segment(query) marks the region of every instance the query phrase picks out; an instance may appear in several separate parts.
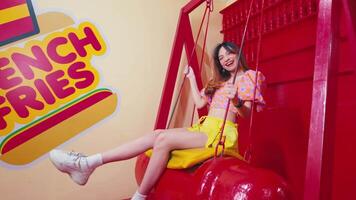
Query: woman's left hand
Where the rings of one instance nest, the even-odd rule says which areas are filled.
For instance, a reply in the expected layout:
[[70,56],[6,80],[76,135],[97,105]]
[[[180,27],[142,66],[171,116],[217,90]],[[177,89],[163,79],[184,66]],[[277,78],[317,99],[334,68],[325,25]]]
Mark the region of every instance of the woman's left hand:
[[235,85],[231,83],[226,83],[226,87],[227,97],[230,99],[234,99],[237,95],[237,87],[236,83]]

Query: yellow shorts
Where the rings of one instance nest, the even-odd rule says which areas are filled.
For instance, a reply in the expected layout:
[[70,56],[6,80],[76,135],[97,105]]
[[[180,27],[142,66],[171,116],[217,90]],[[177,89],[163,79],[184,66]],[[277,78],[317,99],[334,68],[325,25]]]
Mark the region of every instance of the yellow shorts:
[[[182,169],[191,167],[204,161],[210,158],[214,157],[215,151],[215,147],[219,140],[219,133],[223,120],[219,118],[207,116],[203,116],[205,117],[200,118],[199,122],[188,129],[189,131],[196,132],[201,132],[208,135],[208,140],[204,148],[185,149],[172,151],[170,158],[167,164],[167,168],[174,169]],[[237,135],[238,137],[237,128],[237,124],[227,120],[224,129],[224,134],[226,137],[225,142],[225,146],[224,155],[232,156],[237,158],[243,161],[243,157],[238,153],[237,148]],[[146,152],[146,155],[150,157],[154,151],[150,150]],[[218,152],[221,153],[222,149],[219,148]]]
[[[207,148],[211,147],[215,147],[218,143],[220,138],[219,132],[223,123],[223,119],[215,117],[208,116],[204,116],[199,119],[199,122],[193,125],[187,130],[194,132],[200,132],[204,133],[208,136],[208,140],[205,146]],[[225,148],[230,148],[237,149],[237,141],[238,135],[237,128],[237,124],[234,123],[230,121],[226,121],[224,129],[224,136],[226,136],[225,143]]]

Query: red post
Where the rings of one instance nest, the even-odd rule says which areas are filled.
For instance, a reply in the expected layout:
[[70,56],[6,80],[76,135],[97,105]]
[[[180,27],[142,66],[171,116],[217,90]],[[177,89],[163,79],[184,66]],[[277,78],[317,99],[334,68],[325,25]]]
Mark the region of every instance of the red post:
[[333,139],[335,135],[335,122],[336,98],[336,81],[338,34],[337,28],[338,26],[338,0],[320,0],[317,27],[317,32],[315,56],[315,63],[313,83],[312,102],[310,121],[309,138],[304,189],[304,200],[332,199],[332,187],[334,143]]
[[[348,43],[351,44],[352,54],[353,55],[356,55],[356,48],[354,44],[356,44],[356,1],[352,0],[342,0],[343,2],[343,10],[345,14],[347,30],[347,34],[350,42]],[[356,62],[356,58],[353,56],[353,62]]]

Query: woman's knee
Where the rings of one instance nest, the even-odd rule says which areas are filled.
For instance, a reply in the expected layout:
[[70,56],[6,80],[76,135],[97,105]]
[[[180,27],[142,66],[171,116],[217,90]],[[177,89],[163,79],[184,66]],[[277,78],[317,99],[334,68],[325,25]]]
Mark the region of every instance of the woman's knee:
[[141,141],[142,145],[146,145],[146,144],[152,147],[153,147],[154,144],[157,138],[163,130],[155,130],[155,131],[144,134],[139,140]]
[[165,131],[165,129],[157,129],[153,131],[153,135],[155,135],[155,137],[156,137]]
[[172,150],[172,142],[169,136],[169,134],[159,134],[155,140],[153,147],[153,150],[156,151],[168,151]]

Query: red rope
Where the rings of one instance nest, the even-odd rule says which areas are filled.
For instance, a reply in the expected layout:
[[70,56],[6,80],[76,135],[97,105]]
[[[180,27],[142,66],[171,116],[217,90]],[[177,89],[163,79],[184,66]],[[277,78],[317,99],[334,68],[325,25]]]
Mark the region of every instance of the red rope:
[[[221,156],[223,155],[225,147],[225,137],[223,136],[225,124],[226,124],[227,116],[231,100],[229,98],[225,112],[223,123],[220,129],[219,133],[220,137],[219,138],[219,142],[216,146],[215,149],[215,153],[214,157],[217,157],[218,153],[219,146],[222,146],[222,153],[219,155]],[[237,63],[239,64],[240,62],[242,51],[244,44],[246,34],[249,21],[251,15],[252,7],[254,0],[252,0],[250,4],[250,6],[246,21],[245,27],[244,28],[244,32],[241,41],[240,49],[238,54]],[[233,81],[233,84],[235,84],[237,75],[237,73],[235,73]]]
[[256,66],[255,73],[256,71],[255,82],[254,80],[255,85],[254,89],[252,105],[251,112],[249,128],[248,139],[248,146],[245,152],[244,156],[245,160],[249,162],[250,164],[251,158],[252,145],[251,142],[252,133],[253,121],[254,109],[255,103],[255,99],[257,88],[258,74],[259,62],[262,36],[262,32],[264,12],[263,13],[264,4],[264,0],[262,0],[261,10],[261,14],[259,24],[259,37],[257,45],[256,62]]
[[[210,12],[214,11],[213,10],[213,0],[206,0],[206,7],[204,13],[199,29],[194,45],[192,52],[188,60],[188,64],[190,67],[191,63],[191,61],[195,52],[196,52],[197,43],[201,33],[202,27],[204,23],[207,11],[209,10],[208,19],[210,18]],[[185,75],[182,83],[179,90],[178,96],[174,104],[173,109],[168,122],[167,127],[168,128],[169,128],[178,103],[179,99],[181,95],[184,84],[186,79],[186,75]],[[199,71],[201,68],[200,66]],[[206,41],[206,36],[205,39]],[[205,41],[204,42],[205,44]]]
[[[202,51],[200,64],[199,67],[199,73],[201,74],[203,66],[203,61],[205,52],[207,37],[209,28],[210,20],[210,15],[213,10],[213,1],[207,1],[207,7],[205,8],[209,8],[208,16],[205,30],[205,34]],[[193,111],[191,119],[191,122],[190,124],[192,127],[194,118],[195,113],[195,109],[196,107],[194,103],[193,107]],[[212,3],[209,3],[210,2]]]

